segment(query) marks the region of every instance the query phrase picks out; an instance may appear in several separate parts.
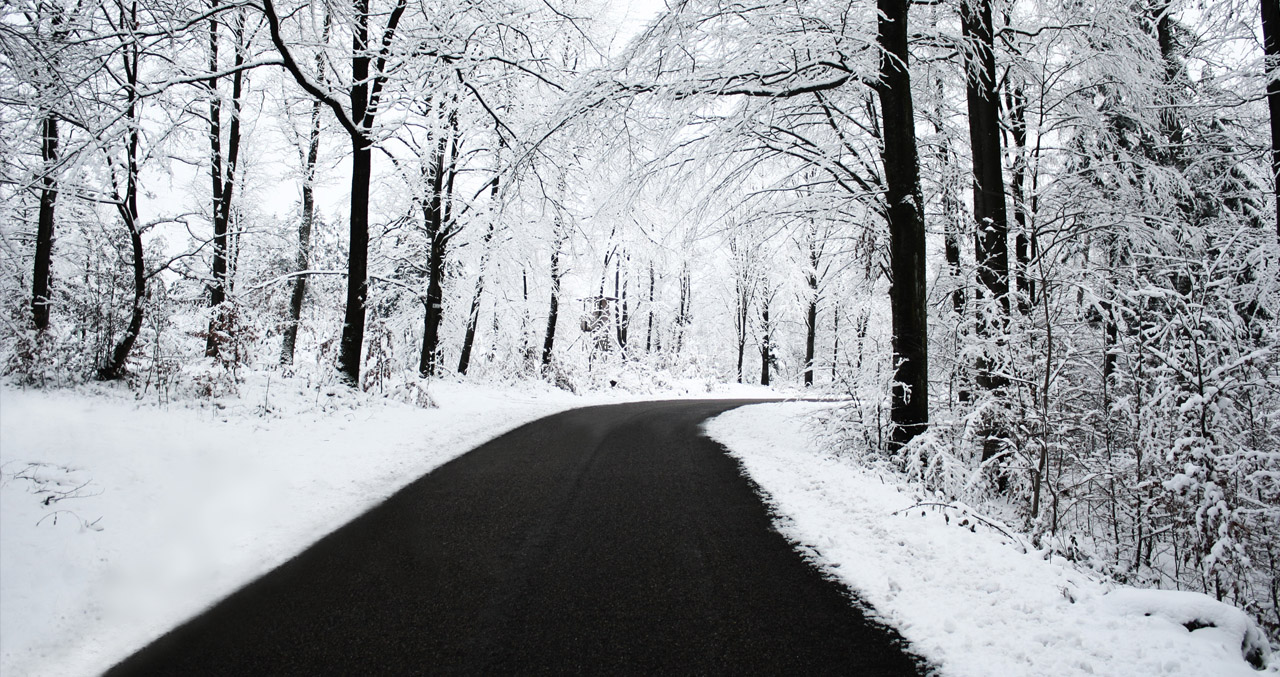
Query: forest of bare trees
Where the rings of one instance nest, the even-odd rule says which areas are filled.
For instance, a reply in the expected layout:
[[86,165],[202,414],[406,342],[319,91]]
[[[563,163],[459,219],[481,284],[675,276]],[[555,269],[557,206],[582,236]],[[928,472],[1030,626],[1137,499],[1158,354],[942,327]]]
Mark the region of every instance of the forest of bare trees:
[[750,382],[820,390],[850,398],[833,423],[849,453],[889,463],[944,499],[991,506],[1045,547],[1125,583],[1206,591],[1249,610],[1276,639],[1280,630],[1280,227],[1280,1],[1239,0],[835,2],[672,0],[635,34],[612,35],[605,2],[342,0],[19,0],[0,9],[0,367],[14,383],[46,387],[112,380],[144,397],[213,397],[232,392],[247,368],[387,394],[434,377],[548,381],[566,389],[655,389],[679,382]]

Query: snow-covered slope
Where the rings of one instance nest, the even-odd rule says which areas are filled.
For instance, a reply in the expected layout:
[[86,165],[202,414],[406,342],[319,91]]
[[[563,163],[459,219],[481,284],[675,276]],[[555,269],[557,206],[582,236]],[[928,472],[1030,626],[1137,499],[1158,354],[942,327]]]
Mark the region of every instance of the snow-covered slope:
[[245,396],[195,407],[138,402],[130,391],[0,391],[0,675],[94,675],[165,631],[283,561],[417,477],[486,440],[547,413],[593,402],[550,389],[519,392],[437,382],[430,389],[441,408],[427,409],[276,378],[269,388],[260,380],[241,389]]
[[761,404],[728,412],[705,424],[709,435],[729,448],[772,503],[780,531],[813,556],[813,560],[856,592],[948,677],[1111,675],[1118,677],[1169,675],[1228,677],[1257,674],[1243,658],[1242,646],[1265,652],[1265,639],[1243,612],[1198,593],[1112,588],[1020,544],[960,509],[921,505],[913,495],[889,479],[828,454],[806,433],[805,415],[823,404]]

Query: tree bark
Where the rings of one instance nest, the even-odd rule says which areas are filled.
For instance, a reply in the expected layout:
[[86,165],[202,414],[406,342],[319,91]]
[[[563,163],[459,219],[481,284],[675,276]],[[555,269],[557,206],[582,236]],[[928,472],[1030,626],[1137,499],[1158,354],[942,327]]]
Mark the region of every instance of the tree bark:
[[810,270],[807,278],[810,295],[807,305],[806,324],[806,344],[804,382],[805,387],[812,387],[814,380],[814,369],[818,299],[818,282],[816,270]]
[[[53,109],[45,110],[41,123],[41,147],[42,169],[32,290],[32,311],[35,328],[43,333],[49,327],[52,281],[52,252],[55,239],[55,216],[58,193],[57,165],[59,160],[59,118]],[[54,5],[51,19],[52,37],[55,44],[65,40],[69,33],[63,11]]]
[[649,288],[647,310],[647,321],[646,342],[645,349],[646,353],[651,353],[653,349],[654,308],[655,288],[655,273],[652,260],[649,261]]
[[[959,315],[963,315],[966,303],[966,297],[964,286],[960,284],[962,270],[961,263],[960,227],[963,207],[960,199],[954,192],[955,187],[949,179],[943,189],[944,235],[944,254],[949,273],[956,286],[951,295],[952,310]],[[944,166],[950,164],[950,147],[944,143],[941,149],[941,160]]]
[[[123,51],[126,99],[127,105],[125,118],[129,124],[125,173],[125,196],[115,195],[117,210],[129,234],[134,282],[134,294],[129,325],[114,349],[107,363],[100,367],[98,374],[99,380],[114,380],[125,376],[128,358],[142,326],[146,293],[146,281],[143,244],[138,220],[137,189],[139,162],[140,123],[138,85],[140,58],[139,48],[136,42],[130,42]],[[137,0],[131,4],[126,20],[123,2],[118,5],[122,15],[121,25],[126,23],[132,30],[137,31]]]
[[482,240],[484,250],[482,254],[475,288],[471,302],[458,365],[458,373],[463,375],[467,373],[474,344],[480,308],[485,281],[485,274],[489,257],[489,248],[495,228],[491,223]]
[[[420,354],[419,375],[424,378],[435,376],[437,369],[437,354],[439,342],[439,327],[443,311],[443,277],[451,226],[448,222],[446,202],[450,199],[448,193],[452,185],[453,159],[456,155],[456,137],[451,131],[450,137],[442,136],[435,146],[429,168],[423,173],[428,175],[428,195],[423,205],[425,226],[429,242],[428,281],[423,339]],[[454,152],[446,167],[446,149]]]
[[1280,0],[1261,0],[1261,12],[1264,41],[1264,49],[1267,74],[1266,94],[1269,110],[1272,145],[1271,154],[1273,181],[1273,194],[1276,199],[1277,221],[1277,238],[1280,239],[1280,73],[1276,73],[1280,65]]
[[58,118],[51,110],[45,114],[41,126],[41,144],[43,165],[34,266],[32,305],[34,323],[37,330],[44,331],[49,327],[52,251],[54,242],[55,210],[58,188],[55,170],[58,159]]
[[1028,169],[1027,164],[1027,143],[1026,98],[1021,86],[1010,85],[1007,98],[1010,122],[1010,131],[1015,147],[1011,180],[1011,186],[1014,209],[1014,217],[1017,228],[1015,244],[1017,306],[1021,314],[1027,314],[1036,303],[1035,282],[1031,275],[1030,267],[1035,251],[1035,237],[1030,224],[1030,206],[1026,186]]
[[551,365],[553,353],[559,305],[559,297],[561,281],[560,257],[564,239],[563,225],[558,222],[561,217],[557,214],[556,233],[550,261],[551,287],[548,321],[545,333],[543,351],[541,361],[543,372],[547,374]]
[[762,325],[762,338],[760,350],[762,363],[761,368],[761,386],[770,386],[770,364],[772,356],[771,351],[771,340],[772,336],[769,313],[769,300],[767,296],[762,299],[761,317]]
[[677,355],[683,350],[685,329],[691,320],[691,275],[687,259],[683,264],[680,281],[680,292],[679,307],[677,319],[677,330],[675,352]]
[[365,322],[366,318],[365,307],[368,286],[367,279],[369,189],[371,176],[372,148],[366,139],[353,139],[352,177],[351,184],[351,208],[349,224],[350,249],[349,253],[346,304],[339,359],[339,370],[345,382],[352,387],[359,387]]
[[[216,76],[208,81],[210,118],[209,136],[211,147],[210,175],[212,187],[213,252],[211,269],[212,275],[209,302],[216,315],[211,319],[206,339],[206,356],[217,356],[219,348],[219,330],[216,309],[226,301],[228,282],[228,236],[230,216],[240,144],[240,105],[243,83],[243,71],[237,70],[244,64],[243,33],[242,25],[232,29],[235,37],[235,50],[234,65],[237,69],[232,77],[231,116],[226,143],[226,153],[224,157],[222,134],[222,101]],[[219,71],[218,45],[219,37],[219,22],[216,14],[210,19],[209,34],[209,69],[212,74]],[[211,0],[211,11],[218,12],[219,0]]]
[[839,342],[839,335],[840,320],[839,307],[837,304],[833,311],[833,321],[832,334],[833,338],[831,372],[831,380],[834,385],[838,380]]
[[[630,322],[627,295],[627,288],[629,281],[621,275],[624,256],[619,254],[615,269],[615,299],[617,297],[618,311],[615,317],[616,321],[616,334],[619,347],[625,356],[626,346],[627,348],[628,332]],[[624,257],[629,261],[629,253]]]
[[[999,303],[1004,316],[1009,312],[1009,280],[1008,225],[1003,178],[998,100],[995,88],[995,68],[990,0],[966,0],[962,6],[962,29],[965,39],[966,90],[973,169],[974,220],[976,225],[975,244],[979,298],[985,292]],[[977,384],[988,390],[1004,387],[1005,378],[992,372],[989,360],[984,357],[978,360]],[[1003,317],[998,317],[995,322],[985,316],[978,324],[979,333],[985,337],[1001,333],[1004,327]]]
[[[310,114],[307,148],[303,161],[302,210],[298,231],[299,245],[295,265],[297,274],[306,271],[310,265],[311,237],[315,216],[314,188],[321,130],[322,101],[313,98]],[[302,309],[307,289],[307,275],[297,275],[294,280],[289,307],[289,317],[284,333],[282,344],[281,364],[287,366],[293,365]],[[325,82],[325,57],[322,49],[315,55],[315,65],[321,84]],[[326,10],[323,17],[322,44],[328,44],[331,28],[331,16]]]
[[925,234],[908,60],[908,0],[877,0],[879,15],[877,25],[877,44],[881,48],[879,94],[884,133],[883,154],[886,188],[886,214],[890,235],[892,339],[895,367],[891,406],[892,433],[889,442],[891,449],[899,449],[926,430],[928,423],[927,303],[925,273]]

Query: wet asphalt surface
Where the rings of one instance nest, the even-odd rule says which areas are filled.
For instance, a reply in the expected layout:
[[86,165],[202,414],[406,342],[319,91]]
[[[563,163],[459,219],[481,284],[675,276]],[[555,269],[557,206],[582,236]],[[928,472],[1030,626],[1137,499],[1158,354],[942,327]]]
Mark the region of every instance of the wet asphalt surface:
[[516,429],[436,469],[278,568],[165,635],[109,671],[109,675],[392,675],[435,674],[522,675],[536,674],[915,675],[927,672],[894,631],[868,620],[846,589],[820,575],[771,527],[770,514],[734,460],[699,431],[701,421],[749,401],[666,401],[592,407],[558,414]]

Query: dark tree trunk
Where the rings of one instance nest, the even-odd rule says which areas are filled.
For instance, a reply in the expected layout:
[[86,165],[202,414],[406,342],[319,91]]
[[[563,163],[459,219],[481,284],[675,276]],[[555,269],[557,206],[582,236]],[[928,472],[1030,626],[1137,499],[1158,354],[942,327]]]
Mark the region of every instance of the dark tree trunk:
[[883,159],[886,187],[885,198],[890,240],[892,347],[896,365],[892,390],[891,417],[893,425],[890,445],[894,450],[902,447],[928,427],[927,303],[925,273],[925,234],[908,60],[908,0],[876,0],[879,11],[877,42],[881,50],[879,91],[883,136]]
[[54,112],[47,112],[41,126],[43,171],[39,206],[37,234],[34,265],[32,306],[35,328],[41,332],[49,327],[52,251],[54,240],[55,208],[58,191],[55,169],[58,159],[58,120]]
[[1018,294],[1018,309],[1023,315],[1027,314],[1036,302],[1035,282],[1031,274],[1030,268],[1035,249],[1035,237],[1030,226],[1030,205],[1026,187],[1027,177],[1027,143],[1026,98],[1021,86],[1011,86],[1007,97],[1011,134],[1015,147],[1011,185],[1015,222],[1017,226],[1015,241],[1016,273],[1016,290]]
[[646,343],[645,349],[647,353],[651,353],[653,349],[653,340],[654,316],[653,307],[655,295],[655,274],[652,260],[649,263],[649,287],[647,311],[647,320]]
[[[966,89],[973,168],[975,244],[979,297],[985,293],[998,302],[1006,316],[1009,309],[1009,280],[1008,225],[1003,178],[998,100],[995,88],[995,68],[990,0],[968,0],[962,6],[962,28],[966,41]],[[979,385],[988,390],[1000,388],[1006,383],[1004,378],[992,372],[990,362],[985,358],[979,358],[977,379]],[[1003,317],[993,321],[989,317],[979,321],[979,331],[984,337],[1003,331]]]
[[344,381],[352,387],[360,387],[368,283],[367,276],[369,196],[372,165],[372,149],[368,131],[371,119],[366,122],[369,103],[369,73],[370,59],[368,49],[369,0],[354,0],[355,24],[352,40],[352,84],[349,94],[351,117],[357,126],[355,130],[349,130],[352,143],[352,169],[349,226],[349,248],[346,303],[344,321],[340,344],[339,369]]
[[[951,295],[952,308],[956,314],[964,314],[966,299],[964,287],[960,283],[962,270],[961,265],[960,225],[961,221],[962,203],[954,191],[955,187],[949,180],[943,189],[944,233],[944,252],[949,273],[956,286]],[[944,144],[941,151],[941,158],[944,166],[950,163],[950,148]]]
[[[487,267],[490,256],[490,247],[496,228],[495,224],[492,220],[482,239],[482,250],[475,290],[471,302],[459,360],[458,372],[463,375],[467,373],[474,344]],[[496,209],[500,188],[500,178],[498,171],[500,157],[496,157],[495,175],[490,186],[490,200],[491,218],[497,218],[492,210]],[[496,325],[496,313],[494,319]],[[501,142],[499,148],[503,147]]]
[[812,387],[814,380],[814,369],[816,334],[818,298],[818,281],[816,272],[811,271],[808,275],[808,282],[810,294],[807,306],[806,323],[806,349],[804,383],[805,387]]
[[[237,70],[232,76],[231,116],[226,143],[226,155],[223,151],[221,94],[218,88],[218,78],[212,78],[208,83],[210,97],[210,122],[211,164],[213,240],[212,278],[209,301],[215,313],[220,305],[226,301],[228,284],[228,232],[240,143],[240,106],[243,82],[243,71]],[[209,38],[210,59],[209,69],[212,74],[219,71],[218,47],[219,23],[216,15],[210,19]],[[217,356],[219,347],[219,330],[216,316],[211,319],[206,341],[206,356]],[[233,29],[236,44],[234,62],[236,68],[244,64],[243,33],[242,25]],[[211,10],[216,12],[219,5],[218,0],[212,0]]]
[[[348,264],[346,307],[338,365],[342,379],[351,387],[359,387],[365,322],[365,305],[368,287],[367,270],[369,186],[372,161],[371,132],[389,71],[387,60],[398,24],[407,8],[407,0],[398,0],[389,15],[377,50],[371,50],[369,42],[369,0],[355,0],[353,4],[354,26],[352,33],[352,78],[349,93],[350,116],[346,114],[342,104],[303,73],[282,35],[279,16],[272,0],[262,0],[261,7],[267,20],[270,37],[286,68],[302,88],[331,109],[350,137],[352,144],[352,186],[350,204],[350,250]],[[370,65],[376,52],[376,72],[370,78]]]
[[[945,171],[942,181],[941,196],[943,211],[944,243],[944,254],[951,283],[955,285],[951,293],[951,303],[953,311],[959,315],[963,315],[966,301],[965,289],[961,281],[961,224],[964,218],[963,212],[964,208],[953,174],[949,169],[952,164],[952,153],[949,139],[944,137],[938,145],[938,161]],[[941,137],[944,135],[943,118],[941,103],[945,98],[945,85],[940,75],[936,80],[937,107],[934,111],[934,132]]]
[[[616,316],[616,333],[619,347],[625,355],[628,337],[629,321],[629,312],[627,298],[627,280],[621,275],[624,256],[620,255],[615,268],[615,296],[618,300],[618,312]],[[629,260],[629,253],[625,258]]]
[[552,361],[556,328],[558,317],[559,299],[561,279],[560,258],[564,238],[562,225],[557,222],[555,240],[550,261],[551,283],[551,291],[548,320],[545,335],[541,363],[545,375],[548,371]]
[[839,306],[837,305],[833,310],[833,326],[832,331],[833,341],[832,352],[831,375],[832,383],[836,383],[838,379],[839,341],[839,331],[840,321]]
[[684,331],[691,320],[690,316],[691,300],[691,275],[687,261],[684,261],[680,281],[680,295],[677,322],[677,329],[675,353],[679,354],[683,348]]
[[762,363],[761,368],[761,385],[766,386],[770,386],[770,365],[772,357],[771,347],[772,329],[770,324],[769,311],[769,301],[767,297],[763,301],[761,312],[762,328],[762,338],[760,350]]
[[750,299],[745,280],[739,275],[736,292],[737,304],[735,319],[737,337],[737,383],[743,383],[743,368],[748,326]]
[[1273,181],[1273,193],[1276,198],[1277,220],[1277,237],[1280,238],[1280,77],[1275,70],[1280,67],[1280,0],[1261,0],[1261,12],[1264,41],[1264,50],[1268,76],[1266,88],[1266,94],[1269,110],[1272,145],[1271,154]]
[[[482,240],[483,252],[481,256],[476,284],[471,303],[459,360],[458,369],[459,374],[465,375],[468,371],[475,338],[481,301],[484,288],[485,275],[490,255],[490,246],[496,227],[491,223]],[[491,195],[496,197],[497,189],[497,180],[495,180]]]
[[[307,276],[302,273],[310,266],[311,237],[315,214],[314,188],[320,136],[321,101],[315,100],[312,105],[302,188],[302,211],[298,231],[299,242],[295,265],[297,275],[294,279],[289,308],[289,318],[284,332],[280,364],[288,366],[293,364],[302,309],[307,289]],[[323,58],[317,55],[317,70],[323,72]],[[327,39],[329,20],[327,13],[325,19],[325,35]]]
[[[32,289],[32,309],[34,326],[39,331],[44,332],[49,327],[52,280],[52,253],[55,237],[55,212],[58,193],[59,121],[57,114],[51,109],[45,112],[41,120],[41,146],[42,168]],[[65,14],[54,5],[51,21],[53,43],[59,43],[68,36],[68,30],[65,26]]]
[[369,188],[371,174],[372,150],[366,139],[353,139],[353,146],[350,217],[349,226],[350,243],[346,305],[339,359],[339,370],[345,382],[352,387],[359,387],[365,322],[365,304],[367,297],[367,267]]
[[[142,327],[146,294],[146,280],[143,245],[138,217],[137,196],[139,163],[140,119],[137,87],[139,74],[140,55],[137,42],[128,45],[124,51],[124,69],[127,107],[125,116],[130,125],[125,172],[125,192],[123,196],[115,194],[117,211],[130,236],[134,285],[134,294],[129,325],[112,352],[108,362],[99,369],[98,376],[99,380],[114,380],[125,376],[128,358]],[[134,30],[138,29],[136,0],[130,7],[127,23]],[[120,12],[124,14],[123,3]]]
[[[448,244],[451,234],[447,204],[453,181],[453,159],[456,155],[456,137],[451,133],[449,137],[441,137],[433,151],[433,156],[426,171],[429,195],[423,205],[425,225],[430,247],[428,266],[428,285],[424,318],[424,332],[420,355],[419,375],[424,378],[435,376],[437,369],[437,354],[439,342],[439,327],[443,312],[443,280]],[[450,166],[446,167],[446,150],[453,150],[449,162]]]
[[[961,6],[962,29],[965,39],[966,90],[973,169],[973,189],[975,233],[975,261],[977,265],[977,298],[988,295],[999,304],[994,317],[983,308],[979,308],[978,333],[985,338],[1004,335],[1010,308],[1009,287],[1008,221],[1003,176],[999,103],[996,86],[991,0],[965,0]],[[976,381],[979,387],[999,394],[1008,381],[1004,376],[995,372],[988,356],[984,355],[976,360]],[[1001,452],[1003,432],[994,426],[984,430],[982,460],[986,461]],[[1005,478],[1001,475],[998,482],[1003,490]]]

